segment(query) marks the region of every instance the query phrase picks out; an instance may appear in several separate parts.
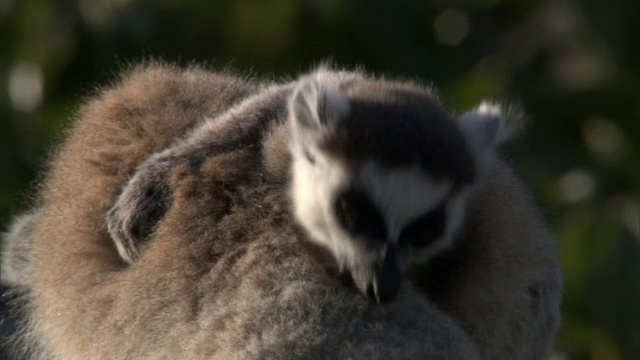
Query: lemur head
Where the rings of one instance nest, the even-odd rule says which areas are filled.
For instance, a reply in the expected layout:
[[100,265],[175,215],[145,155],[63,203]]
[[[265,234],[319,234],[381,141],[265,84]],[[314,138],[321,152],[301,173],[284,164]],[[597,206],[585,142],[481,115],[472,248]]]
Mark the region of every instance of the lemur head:
[[445,110],[428,90],[414,84],[353,78],[342,80],[340,74],[322,69],[301,79],[290,100],[289,113],[292,130],[291,145],[292,159],[292,201],[295,216],[312,240],[328,248],[333,254],[343,272],[348,273],[359,290],[379,303],[394,299],[400,288],[402,274],[413,265],[425,262],[452,245],[455,236],[462,225],[468,199],[495,155],[496,145],[509,135],[499,107],[485,104],[456,118]]

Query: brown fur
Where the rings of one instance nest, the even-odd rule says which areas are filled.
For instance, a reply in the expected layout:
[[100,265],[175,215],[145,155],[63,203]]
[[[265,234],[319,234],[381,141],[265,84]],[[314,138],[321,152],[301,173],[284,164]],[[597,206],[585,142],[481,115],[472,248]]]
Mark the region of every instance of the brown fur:
[[[522,183],[504,163],[499,162],[495,165],[471,207],[465,235],[459,247],[445,260],[452,261],[446,281],[434,294],[433,299],[444,309],[461,323],[474,342],[478,345],[484,359],[542,359],[549,356],[560,322],[560,305],[562,293],[561,270],[558,263],[555,239],[541,219]],[[429,272],[424,272],[414,281],[418,284],[428,281]],[[435,272],[435,276],[442,276],[442,272]]]
[[[24,344],[35,359],[98,359],[145,358],[171,359],[290,358],[476,358],[478,349],[483,358],[541,358],[548,353],[559,324],[560,278],[553,238],[540,220],[524,190],[505,165],[499,164],[475,203],[466,244],[456,251],[446,287],[430,295],[435,304],[409,285],[393,304],[376,306],[342,286],[325,264],[326,254],[305,241],[290,217],[287,190],[287,131],[285,127],[260,128],[245,141],[191,162],[189,157],[171,169],[167,185],[172,201],[140,250],[127,264],[119,255],[106,228],[105,216],[127,181],[148,157],[184,140],[187,132],[205,117],[214,117],[263,87],[253,81],[192,68],[183,70],[164,65],[151,65],[130,70],[116,85],[101,92],[84,105],[53,161],[41,193],[36,222],[22,237],[18,231],[7,238],[11,243],[29,240],[29,246],[8,246],[29,254],[5,253],[5,260],[22,254],[28,261],[16,273],[14,282],[27,289],[23,297],[28,323],[21,336]],[[220,128],[220,140],[236,132],[246,118]]]

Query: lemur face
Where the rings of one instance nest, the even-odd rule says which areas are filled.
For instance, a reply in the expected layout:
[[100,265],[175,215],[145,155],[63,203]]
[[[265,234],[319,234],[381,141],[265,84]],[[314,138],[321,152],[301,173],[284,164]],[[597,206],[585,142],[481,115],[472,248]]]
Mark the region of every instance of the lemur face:
[[379,302],[391,301],[396,295],[401,283],[401,276],[411,265],[423,263],[451,245],[464,213],[466,191],[443,179],[432,178],[416,167],[388,169],[370,161],[357,168],[352,168],[336,159],[319,155],[312,161],[304,157],[294,160],[293,201],[297,218],[313,239],[328,247],[334,255],[342,271],[349,274],[360,291]]
[[478,116],[478,112],[464,114],[458,121],[444,111],[432,96],[425,90],[413,85],[370,81],[341,86],[336,74],[320,71],[301,81],[290,102],[290,114],[292,129],[291,151],[293,160],[291,193],[295,217],[313,241],[325,246],[332,252],[341,270],[349,275],[358,289],[377,302],[392,301],[400,289],[402,274],[413,265],[423,264],[450,246],[463,223],[465,208],[477,178],[493,149],[498,128],[493,119],[500,118],[493,107]]

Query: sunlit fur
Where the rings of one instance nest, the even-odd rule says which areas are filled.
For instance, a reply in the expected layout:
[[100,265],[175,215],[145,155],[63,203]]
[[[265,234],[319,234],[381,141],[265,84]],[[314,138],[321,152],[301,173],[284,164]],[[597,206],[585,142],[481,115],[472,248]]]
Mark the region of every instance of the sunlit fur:
[[[416,170],[410,160],[392,172],[385,171],[397,159],[375,147],[366,137],[355,139],[354,147],[310,149],[316,165],[310,166],[292,146],[312,143],[317,132],[296,132],[289,113],[295,90],[313,78],[329,80],[330,95],[318,104],[337,103],[341,106],[317,108],[333,122],[353,113],[375,120],[385,134],[404,137],[412,141],[384,143],[402,153],[411,153],[422,136],[393,127],[386,129],[375,102],[401,110],[405,95],[417,99],[430,93],[421,86],[408,82],[379,79],[358,72],[322,70],[282,84],[219,72],[154,64],[135,67],[86,100],[51,160],[32,209],[9,229],[4,239],[2,280],[21,293],[19,310],[24,320],[11,344],[34,359],[393,359],[547,359],[560,323],[559,311],[562,285],[554,239],[525,188],[505,163],[495,158],[497,116],[480,108],[458,117],[443,109],[435,97],[422,110],[442,118],[433,120],[462,139],[449,149],[459,160],[484,148],[486,163],[464,162],[485,169],[466,195],[463,188],[449,208],[460,234],[414,270],[395,300],[380,307],[344,286],[337,278],[335,252],[327,244],[317,245],[324,231],[335,231],[334,225],[306,226],[296,219],[332,220],[331,213],[314,213],[339,184],[357,179],[384,209],[393,229],[440,198],[440,194],[423,195],[421,190],[450,193],[451,174],[465,177],[466,164],[429,158],[430,171]],[[440,144],[447,139],[434,132],[424,144]],[[305,176],[315,188],[296,186]],[[371,151],[374,161],[355,161]],[[400,191],[397,183],[410,184],[414,190]],[[359,116],[347,125],[362,129]],[[376,100],[369,107],[361,105],[366,99]],[[402,95],[388,97],[390,88]]]

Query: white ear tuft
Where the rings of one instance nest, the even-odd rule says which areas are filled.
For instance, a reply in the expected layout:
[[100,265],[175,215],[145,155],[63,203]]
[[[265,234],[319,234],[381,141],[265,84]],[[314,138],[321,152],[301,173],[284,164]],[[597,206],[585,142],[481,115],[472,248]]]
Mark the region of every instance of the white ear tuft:
[[289,111],[294,131],[296,136],[305,135],[301,133],[314,134],[319,134],[332,127],[347,116],[349,111],[349,102],[347,98],[339,89],[339,82],[338,78],[335,74],[323,69],[321,69],[316,72],[299,80],[299,84],[294,91],[289,103]]
[[471,154],[476,158],[478,169],[482,174],[489,166],[489,165],[496,156],[496,150],[497,146],[513,137],[520,129],[522,125],[522,117],[515,114],[510,110],[508,114],[498,105],[487,102],[482,102],[478,107],[459,116],[457,120],[459,128],[463,134],[467,141]]
[[488,149],[492,149],[513,137],[517,132],[519,128],[516,119],[508,119],[501,107],[495,104],[487,102],[482,102],[478,107],[461,115],[458,119],[458,124],[461,131],[462,131],[473,151],[482,151]]

